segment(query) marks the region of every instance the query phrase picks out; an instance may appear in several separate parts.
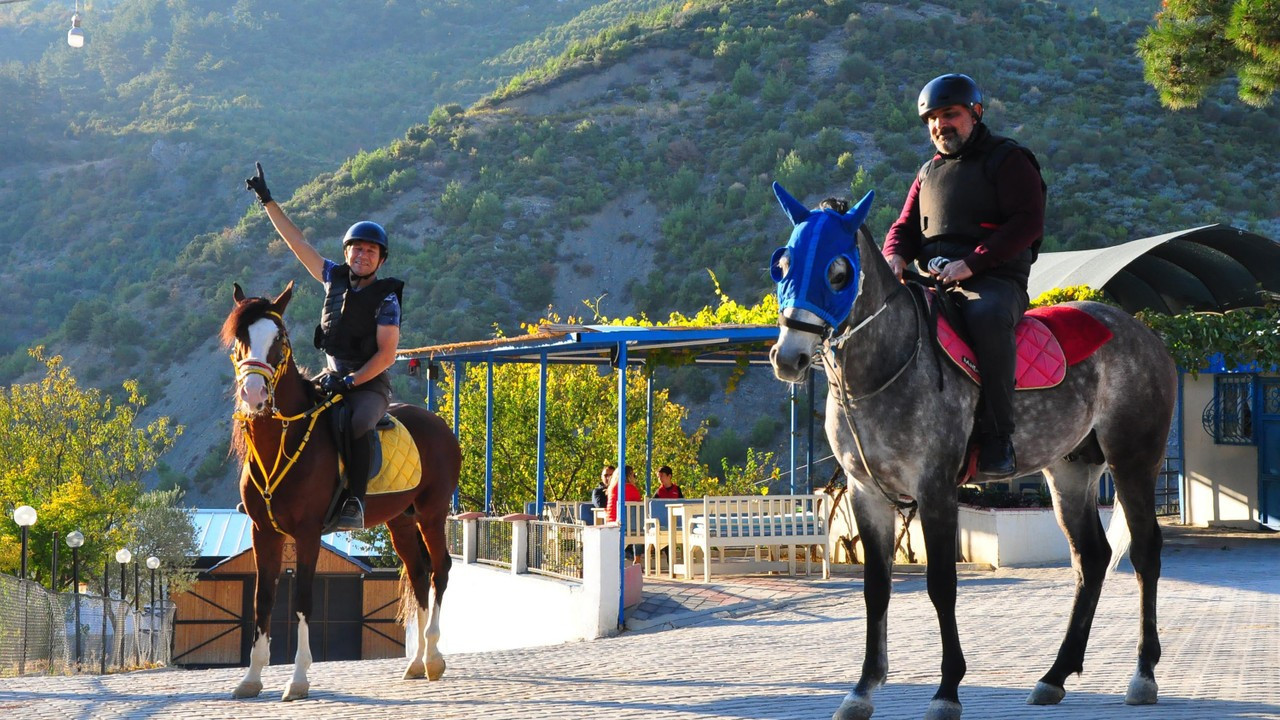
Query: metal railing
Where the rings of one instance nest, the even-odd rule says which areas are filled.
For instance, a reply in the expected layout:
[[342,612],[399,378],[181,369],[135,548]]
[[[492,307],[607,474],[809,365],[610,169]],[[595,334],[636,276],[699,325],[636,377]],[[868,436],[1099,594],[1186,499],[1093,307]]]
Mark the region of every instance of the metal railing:
[[83,593],[54,593],[33,581],[0,574],[0,676],[43,674],[98,673],[170,664],[174,619],[174,605],[166,601],[144,606],[135,608],[135,600],[122,600]]
[[477,522],[477,545],[476,562],[511,568],[512,560],[512,524],[499,518],[480,518]]
[[457,558],[462,558],[464,550],[464,522],[454,517],[448,517],[446,524],[446,539],[450,554]]
[[544,521],[530,521],[527,550],[527,567],[529,572],[575,580],[581,580],[583,576],[583,525]]

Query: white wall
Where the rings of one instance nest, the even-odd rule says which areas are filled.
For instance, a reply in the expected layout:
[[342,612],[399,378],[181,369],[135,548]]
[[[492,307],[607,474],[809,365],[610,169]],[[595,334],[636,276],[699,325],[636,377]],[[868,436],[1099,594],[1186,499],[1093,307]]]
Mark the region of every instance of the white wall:
[[1184,448],[1184,469],[1186,484],[1183,498],[1187,523],[1200,526],[1226,526],[1258,528],[1258,452],[1256,446],[1218,445],[1203,428],[1201,418],[1203,410],[1214,396],[1214,374],[1202,374],[1195,378],[1184,374],[1182,433]]
[[[441,652],[446,654],[522,648],[593,639],[616,634],[619,590],[619,532],[616,526],[589,526],[583,529],[584,559],[584,577],[581,583],[545,576],[514,572],[510,569],[471,563],[455,557],[441,610]],[[412,654],[414,631],[407,629],[407,656]]]

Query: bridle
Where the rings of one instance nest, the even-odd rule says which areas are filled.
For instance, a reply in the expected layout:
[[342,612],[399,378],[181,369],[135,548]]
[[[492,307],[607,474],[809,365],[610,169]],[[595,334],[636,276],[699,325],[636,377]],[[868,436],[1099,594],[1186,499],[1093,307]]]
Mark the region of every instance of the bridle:
[[[272,526],[278,533],[285,534],[277,522],[271,506],[274,493],[302,453],[321,414],[342,399],[342,394],[335,394],[323,402],[300,414],[288,416],[281,413],[275,404],[275,389],[289,368],[292,358],[291,344],[280,313],[268,310],[267,315],[276,318],[281,348],[280,358],[274,365],[243,356],[239,348],[229,356],[235,367],[237,387],[254,374],[263,377],[267,383],[269,418],[281,422],[280,438],[275,458],[270,471],[256,447],[252,432],[252,420],[256,417],[236,409],[232,418],[239,423],[248,452],[247,465],[251,461],[261,474],[261,482],[252,470],[248,473],[251,481],[262,497]],[[285,454],[285,443],[291,422],[309,419],[306,431],[293,453]]]
[[[903,375],[919,355],[923,342],[920,300],[915,292],[903,285],[899,285],[886,296],[881,306],[873,313],[855,325],[835,336],[835,328],[809,323],[780,315],[780,324],[796,329],[818,334],[822,337],[820,355],[828,374],[830,388],[835,392],[838,406],[856,446],[864,471],[871,482],[890,504],[902,511],[915,506],[915,500],[908,502],[894,496],[879,480],[869,466],[856,424],[849,411],[850,407],[856,407],[857,403],[875,396],[886,390]],[[912,297],[914,311],[916,343],[910,356],[887,380],[873,390],[853,398],[847,396],[843,378],[837,370],[836,354],[850,338],[867,327],[883,312],[898,293],[905,290]]]

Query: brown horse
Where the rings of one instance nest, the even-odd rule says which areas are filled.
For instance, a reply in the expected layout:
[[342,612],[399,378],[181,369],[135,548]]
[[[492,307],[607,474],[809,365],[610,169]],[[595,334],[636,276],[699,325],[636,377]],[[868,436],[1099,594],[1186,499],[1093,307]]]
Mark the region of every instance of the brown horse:
[[[298,563],[294,604],[299,618],[297,650],[292,678],[282,697],[287,701],[308,696],[307,671],[311,663],[308,630],[315,570],[325,518],[339,481],[338,456],[330,424],[321,417],[337,400],[321,398],[295,365],[283,317],[294,287],[291,282],[273,302],[263,298],[246,298],[239,285],[234,285],[235,306],[223,325],[221,338],[232,350],[237,386],[233,444],[244,463],[239,490],[246,510],[253,522],[252,541],[256,565],[255,636],[247,672],[232,694],[236,698],[256,697],[262,689],[261,672],[269,660],[269,631],[285,536],[294,538]],[[440,609],[451,565],[444,526],[459,475],[462,455],[455,437],[441,418],[422,408],[395,404],[390,411],[409,430],[421,457],[422,477],[417,487],[401,492],[370,495],[366,502],[366,522],[371,526],[385,522],[403,566],[402,608],[416,611],[417,649],[403,678],[441,678],[446,664],[438,649]],[[434,586],[434,602],[430,602],[429,586]]]

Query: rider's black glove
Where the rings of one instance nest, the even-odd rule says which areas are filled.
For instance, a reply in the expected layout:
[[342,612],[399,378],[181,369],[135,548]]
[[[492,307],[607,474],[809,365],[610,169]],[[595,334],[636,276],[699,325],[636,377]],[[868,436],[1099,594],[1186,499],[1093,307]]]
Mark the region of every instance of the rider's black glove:
[[317,384],[321,392],[327,396],[331,396],[335,394],[349,390],[351,386],[349,383],[350,375],[344,377],[332,372],[327,372],[321,376]]
[[272,196],[265,182],[262,166],[260,162],[255,163],[257,173],[255,177],[249,178],[245,180],[246,188],[254,192],[263,206],[272,201]]

